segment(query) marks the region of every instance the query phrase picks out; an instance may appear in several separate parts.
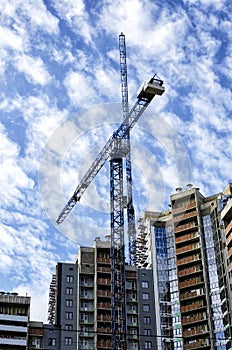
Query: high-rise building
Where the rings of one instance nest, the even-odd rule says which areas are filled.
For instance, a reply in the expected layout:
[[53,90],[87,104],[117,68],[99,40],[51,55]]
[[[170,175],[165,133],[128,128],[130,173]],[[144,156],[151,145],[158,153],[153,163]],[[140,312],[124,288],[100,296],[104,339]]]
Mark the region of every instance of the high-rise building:
[[27,350],[28,328],[30,312],[30,297],[24,296],[20,296],[16,293],[10,293],[0,292],[0,349],[5,350]]
[[[44,326],[44,347],[47,349],[66,349],[95,350],[112,349],[111,271],[110,250],[110,241],[96,238],[93,247],[81,247],[75,263],[71,264],[63,263],[58,263],[55,275],[53,275],[50,287],[49,300],[49,320],[50,324]],[[127,328],[126,333],[128,350],[147,349],[152,349],[156,348],[156,331],[154,313],[154,300],[153,275],[150,269],[138,269],[127,264],[125,269],[126,277],[126,310]]]
[[[229,263],[231,259],[231,184],[229,184],[224,192],[207,197],[203,196],[198,189],[188,185],[186,189],[178,189],[170,198],[170,208],[167,212],[159,213],[145,212],[139,221],[137,244],[137,263],[139,267],[152,267],[154,278],[156,318],[158,349],[215,349],[220,350],[232,348],[231,339],[231,291],[230,282],[231,272]],[[223,221],[225,228],[224,232]]]
[[52,281],[50,285],[49,302],[49,314],[48,316],[49,324],[44,326],[44,349],[62,350],[65,349],[73,350],[77,349],[77,341],[78,337],[77,326],[77,319],[78,315],[77,311],[78,289],[78,266],[74,263],[63,263],[59,262],[56,267],[56,272],[52,277]]

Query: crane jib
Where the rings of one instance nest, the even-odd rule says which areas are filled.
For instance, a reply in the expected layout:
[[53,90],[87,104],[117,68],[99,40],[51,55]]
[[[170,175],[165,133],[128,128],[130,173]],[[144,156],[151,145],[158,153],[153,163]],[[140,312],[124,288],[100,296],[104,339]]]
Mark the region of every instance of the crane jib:
[[140,117],[153,99],[155,95],[161,95],[164,93],[165,89],[163,85],[163,81],[152,77],[149,82],[143,85],[138,94],[136,102],[119,127],[112,135],[109,139],[88,170],[80,182],[72,196],[67,203],[63,209],[60,213],[56,221],[57,225],[58,224],[62,223],[71,211],[76,204],[81,198],[83,194],[89,185],[108,159],[116,152],[121,152],[121,156],[125,157],[129,151],[129,147],[128,149],[121,143],[123,139],[135,125]]

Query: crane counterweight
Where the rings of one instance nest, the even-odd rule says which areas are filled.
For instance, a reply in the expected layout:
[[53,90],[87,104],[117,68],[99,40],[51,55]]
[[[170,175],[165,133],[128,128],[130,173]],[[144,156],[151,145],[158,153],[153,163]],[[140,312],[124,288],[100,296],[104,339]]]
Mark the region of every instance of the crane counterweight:
[[151,101],[155,95],[161,95],[165,92],[165,88],[163,85],[163,81],[161,80],[152,78],[149,82],[143,84],[141,88],[140,88],[138,92],[137,97],[140,100],[146,100],[150,102],[152,102]]

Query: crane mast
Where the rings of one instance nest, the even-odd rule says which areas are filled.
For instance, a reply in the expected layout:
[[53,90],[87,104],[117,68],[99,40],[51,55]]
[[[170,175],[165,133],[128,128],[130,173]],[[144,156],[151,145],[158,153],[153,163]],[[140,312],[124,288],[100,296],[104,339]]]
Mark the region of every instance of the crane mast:
[[[124,218],[124,213],[123,164],[123,155],[126,150],[125,158],[130,157],[130,132],[128,131],[125,135],[123,141],[125,142],[120,144],[119,151],[117,150],[112,153],[110,161],[110,181],[111,225],[111,294],[112,316],[112,349],[116,350],[125,350],[127,346],[126,337],[126,310],[125,271],[125,261]],[[129,113],[128,100],[127,72],[126,59],[126,52],[125,37],[122,32],[119,36],[120,65],[121,79],[121,88],[122,106],[123,120],[126,120]],[[128,123],[124,125],[127,127]]]
[[[131,164],[130,141],[130,132],[152,100],[155,95],[162,95],[165,90],[162,80],[158,79],[154,76],[146,83],[142,86],[137,96],[137,101],[129,112],[128,101],[127,70],[125,36],[122,32],[119,37],[120,64],[122,105],[123,119],[122,123],[109,139],[90,167],[87,171],[63,209],[58,216],[56,223],[61,224],[69,214],[76,204],[81,198],[85,191],[106,162],[110,159],[110,202],[111,242],[111,286],[112,328],[112,350],[127,350],[126,327],[126,320],[125,259],[124,220],[124,208],[127,208],[128,233],[129,249],[129,258],[131,266],[135,264],[135,219],[132,195],[132,179]],[[123,180],[123,159],[125,159],[126,169],[126,185],[127,195],[124,197]],[[126,207],[124,202],[126,196]]]
[[[132,190],[132,178],[131,157],[130,134],[130,131],[125,136],[126,141],[127,139],[129,151],[125,158],[126,171],[126,175],[127,195],[126,194],[127,202],[127,219],[128,229],[127,227],[128,233],[128,243],[129,261],[130,265],[135,265],[135,241],[136,237],[135,222],[135,215],[133,203]],[[125,36],[122,32],[119,36],[119,42],[120,62],[121,84],[122,107],[123,115],[123,119],[125,119],[129,113],[128,94],[127,74],[126,51],[126,47]]]

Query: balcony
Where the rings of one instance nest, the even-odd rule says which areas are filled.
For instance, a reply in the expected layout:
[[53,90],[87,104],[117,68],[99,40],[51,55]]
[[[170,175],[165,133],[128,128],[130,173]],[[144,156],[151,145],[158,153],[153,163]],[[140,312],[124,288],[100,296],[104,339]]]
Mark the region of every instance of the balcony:
[[107,315],[106,313],[106,315],[102,314],[101,315],[97,315],[97,321],[102,322],[111,322],[112,320],[111,315]]
[[97,296],[100,297],[107,297],[111,298],[111,291],[109,290],[97,290]]
[[194,338],[198,336],[200,336],[206,338],[207,338],[207,337],[209,333],[209,331],[204,329],[200,327],[198,327],[188,330],[182,332],[182,336],[185,337],[194,337]]
[[26,338],[27,328],[28,330],[27,326],[23,327],[24,326],[10,325],[4,325],[0,324],[0,331],[9,332],[11,332],[24,333],[25,335]]
[[188,280],[182,281],[184,282],[179,282],[179,289],[185,288],[187,287],[191,287],[205,283],[204,282],[204,281],[203,277],[196,277],[198,278],[193,278]]
[[92,292],[91,294],[85,293],[81,293],[80,295],[80,299],[85,299],[90,300],[94,299]]
[[127,313],[130,314],[134,314],[138,313],[138,312],[136,308],[129,308],[128,306],[127,311]]
[[188,233],[175,238],[175,244],[178,245],[176,244],[181,244],[181,243],[189,241],[190,242],[198,241],[200,236],[198,232],[194,232],[192,233]]
[[6,338],[2,337],[1,339],[0,337],[0,344],[6,346],[6,345],[13,346],[21,346],[26,347],[27,342],[25,337],[24,339],[22,338]]
[[200,247],[200,243],[192,243],[194,244],[189,244],[176,249],[176,255],[185,254],[183,253],[191,252],[195,251],[200,250],[201,246]]
[[201,258],[200,259],[200,254],[195,254],[193,255],[180,258],[177,259],[177,266],[182,265],[189,264],[187,265],[194,264],[197,262],[200,262]]
[[183,277],[186,278],[186,276],[202,273],[202,266],[198,265],[196,266],[194,266],[184,269],[178,271],[178,276],[179,278]]
[[184,325],[188,325],[196,323],[198,324],[201,323],[207,323],[208,321],[207,319],[203,314],[199,313],[194,315],[188,316],[190,315],[186,316],[183,316],[182,319],[182,323],[183,327]]
[[174,215],[178,213],[185,212],[191,209],[196,208],[196,203],[194,200],[193,202],[187,203],[181,206],[174,208],[172,208],[172,212]]
[[110,287],[111,283],[111,279],[105,278],[98,278],[97,280],[97,284],[105,285],[109,285]]
[[105,302],[100,302],[98,303],[97,304],[97,309],[105,309],[103,310],[110,309],[111,311],[111,303],[107,302],[109,303]]
[[195,222],[189,222],[191,223],[187,223],[183,225],[177,226],[174,227],[174,233],[176,233],[184,231],[196,230],[198,226]]
[[103,335],[108,335],[110,334],[111,336],[112,332],[111,328],[101,327],[102,328],[97,328],[97,333],[102,336],[102,335],[105,336]]
[[100,263],[109,264],[110,266],[111,262],[110,258],[104,258],[98,257],[97,259],[97,263]]
[[208,341],[209,340],[201,340],[191,343],[186,344],[185,342],[184,347],[184,349],[189,350],[189,349],[194,350],[199,350],[199,348],[202,349],[211,349],[211,347]]
[[94,345],[90,344],[86,345],[80,344],[79,347],[80,350],[94,350],[95,349]]
[[86,325],[90,325],[88,324],[92,325],[94,322],[93,323],[93,319],[80,319],[80,324],[83,325],[83,324]]
[[80,334],[81,337],[86,337],[84,338],[92,337],[90,338],[94,337],[94,332],[92,331],[81,331]]
[[112,343],[108,341],[98,341],[97,344],[97,348],[100,349],[112,349]]
[[190,299],[200,298],[205,296],[205,293],[201,292],[201,294],[197,293],[197,291],[192,291],[194,292],[183,293],[185,294],[180,294],[180,300],[182,301]]
[[93,288],[94,286],[94,282],[91,280],[87,281],[80,281],[80,286],[82,287]]
[[9,321],[11,321],[15,323],[18,322],[23,323],[21,322],[25,322],[27,324],[29,318],[28,317],[28,316],[12,315],[0,314],[0,320]]
[[194,211],[188,212],[181,215],[174,216],[173,218],[173,222],[175,223],[187,220],[189,220],[189,219],[194,217],[197,216],[197,212],[195,209]]
[[203,302],[202,300],[201,302],[197,302],[185,305],[181,305],[180,309],[181,313],[190,312],[196,310],[203,309],[201,308],[206,308],[206,307]]

